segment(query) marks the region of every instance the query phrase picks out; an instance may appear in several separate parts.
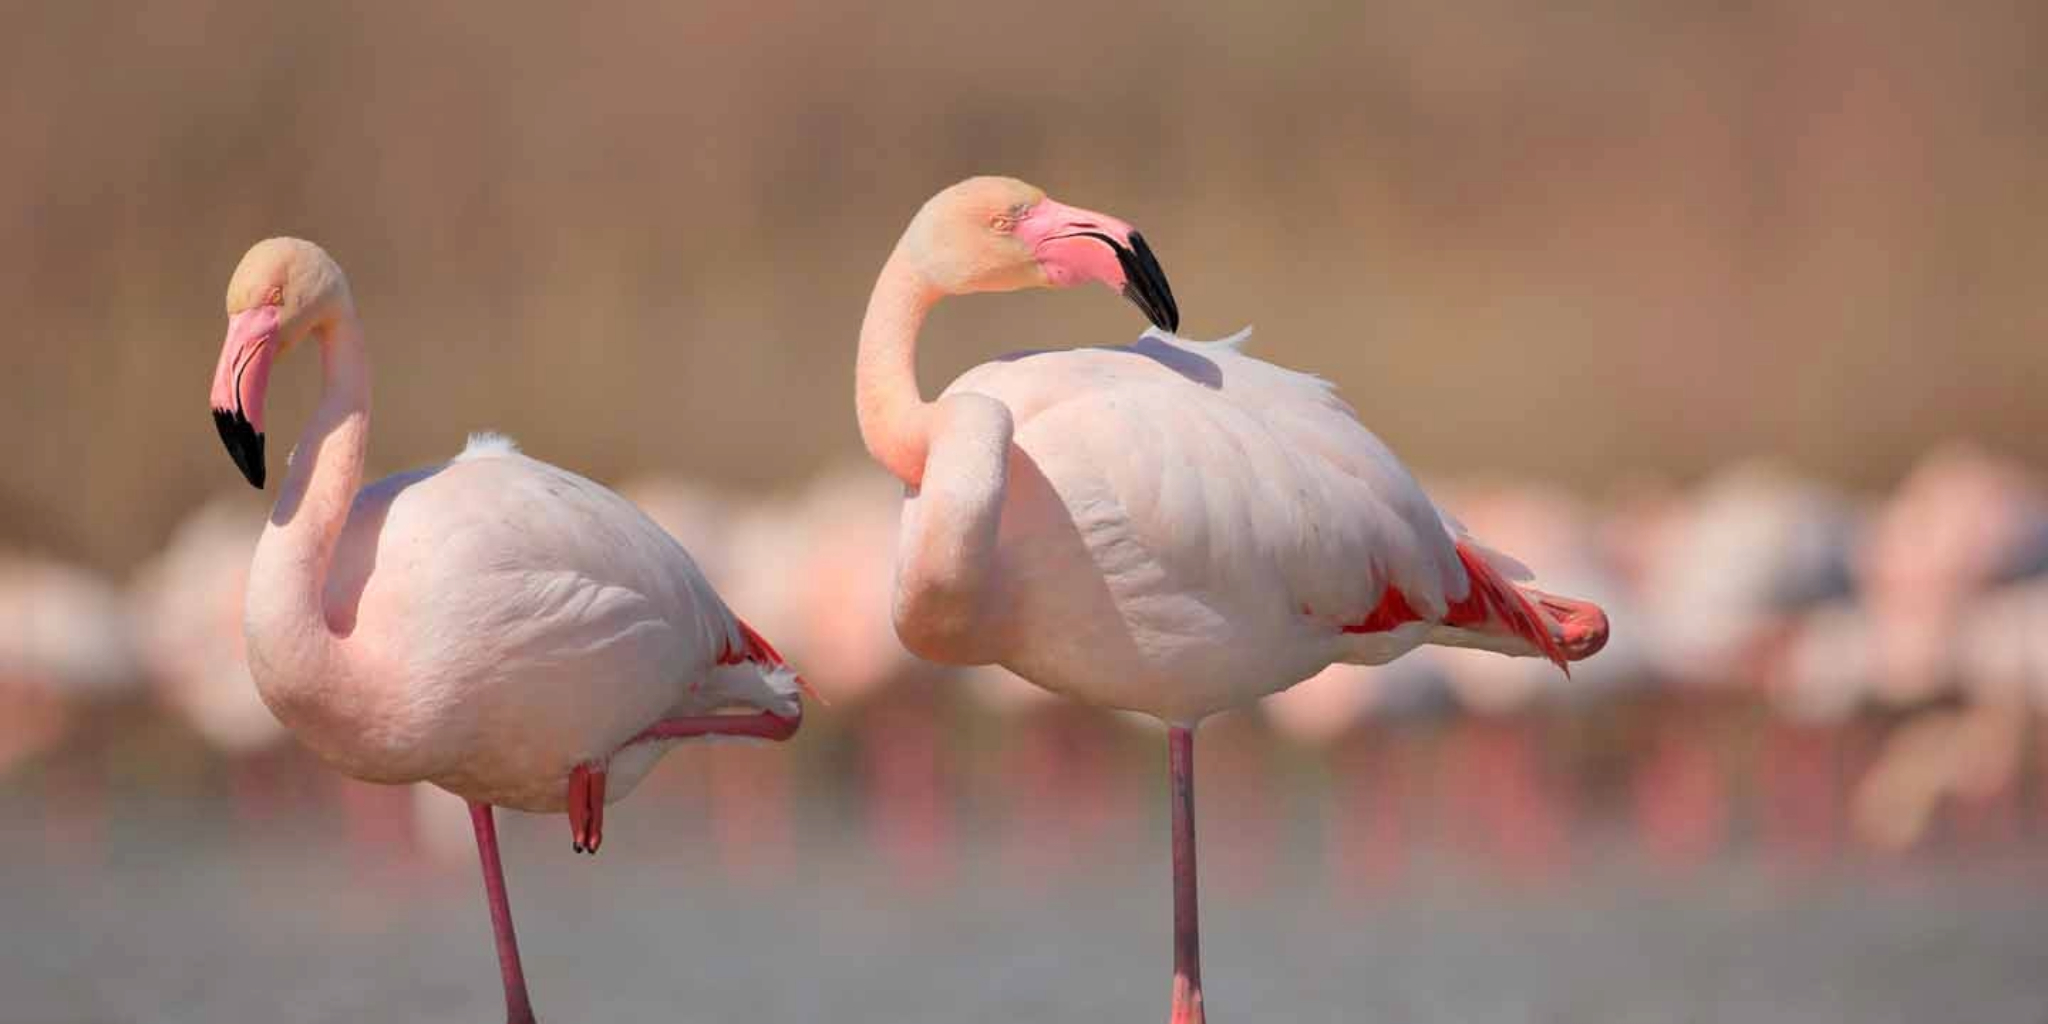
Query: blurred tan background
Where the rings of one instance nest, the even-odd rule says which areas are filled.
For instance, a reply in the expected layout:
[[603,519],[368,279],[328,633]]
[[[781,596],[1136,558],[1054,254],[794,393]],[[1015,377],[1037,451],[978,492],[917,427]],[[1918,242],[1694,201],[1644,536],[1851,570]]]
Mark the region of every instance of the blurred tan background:
[[[680,748],[614,816],[599,863],[569,853],[559,816],[505,815],[508,870],[543,1019],[1027,1024],[1158,1019],[1166,962],[1164,763],[1147,725],[1049,697],[999,670],[942,670],[909,657],[889,629],[887,595],[899,487],[862,459],[851,404],[855,336],[873,274],[919,202],[962,176],[1007,172],[1139,225],[1160,254],[1195,338],[1257,325],[1256,352],[1329,377],[1474,532],[1611,613],[1615,641],[1566,680],[1542,663],[1427,649],[1373,671],[1341,666],[1202,731],[1203,908],[1211,1004],[1238,1020],[2039,1023],[2048,982],[2048,145],[2048,5],[2035,0],[1507,3],[1503,0],[963,4],[627,3],[584,12],[553,5],[0,1],[0,676],[0,1022],[487,1021],[500,1013],[466,809],[438,788],[347,781],[296,744],[254,693],[240,640],[246,568],[264,508],[224,455],[202,401],[225,329],[221,292],[248,244],[284,232],[324,243],[351,275],[376,367],[372,475],[447,458],[473,429],[506,430],[535,455],[620,486],[693,550],[712,582],[828,696],[790,745]],[[1128,341],[1144,321],[1101,291],[980,297],[941,306],[924,335],[925,391],[1008,349]],[[274,473],[318,393],[316,358],[285,360],[269,408]]]
[[[655,468],[748,487],[781,484],[859,451],[849,401],[854,336],[871,276],[910,213],[934,189],[973,172],[1008,172],[1138,223],[1160,251],[1195,337],[1257,324],[1260,353],[1333,377],[1378,432],[1426,473],[1517,470],[1597,492],[1640,475],[1686,479],[1735,457],[1769,452],[1850,484],[1887,484],[1931,441],[1969,435],[2035,461],[2048,456],[2048,415],[2034,395],[2048,362],[2048,6],[2018,1],[1854,7],[1822,2],[1541,5],[1480,0],[1300,6],[1162,3],[1009,5],[633,4],[598,15],[529,6],[173,2],[20,4],[0,13],[1,308],[8,311],[0,401],[16,425],[0,443],[0,538],[120,571],[161,542],[178,512],[236,481],[202,410],[228,273],[250,241],[280,232],[321,240],[350,272],[370,332],[378,390],[373,473],[446,457],[472,428],[503,428],[539,455],[606,479]],[[927,333],[926,389],[1008,348],[1128,340],[1143,324],[1122,302],[1096,294],[992,297],[945,306]],[[289,445],[318,385],[314,359],[296,358],[280,374],[272,444]]]

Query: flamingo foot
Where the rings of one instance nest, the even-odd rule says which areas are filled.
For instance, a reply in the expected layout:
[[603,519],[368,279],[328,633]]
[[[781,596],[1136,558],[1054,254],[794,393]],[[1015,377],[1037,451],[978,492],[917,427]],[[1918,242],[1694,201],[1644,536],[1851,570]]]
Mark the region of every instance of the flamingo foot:
[[600,764],[583,764],[575,767],[570,774],[567,800],[572,836],[572,848],[575,852],[596,855],[602,840],[603,815],[605,802],[606,770]]
[[1175,973],[1169,1024],[1206,1024],[1202,992],[1199,982],[1191,981],[1185,974]]

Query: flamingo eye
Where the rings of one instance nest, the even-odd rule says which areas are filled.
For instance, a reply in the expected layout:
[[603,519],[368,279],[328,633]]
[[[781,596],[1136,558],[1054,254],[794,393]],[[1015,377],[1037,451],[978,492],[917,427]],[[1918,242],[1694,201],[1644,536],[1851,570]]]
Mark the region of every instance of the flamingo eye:
[[1018,224],[1029,214],[1034,204],[1020,201],[1005,211],[993,214],[990,218],[990,228],[996,232],[1005,234],[1013,232]]

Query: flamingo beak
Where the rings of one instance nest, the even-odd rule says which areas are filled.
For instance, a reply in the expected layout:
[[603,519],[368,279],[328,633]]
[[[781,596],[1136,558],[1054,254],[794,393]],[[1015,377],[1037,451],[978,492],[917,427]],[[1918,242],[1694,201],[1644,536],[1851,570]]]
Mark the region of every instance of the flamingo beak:
[[276,353],[280,311],[277,305],[260,305],[230,316],[227,336],[213,382],[210,399],[214,422],[221,438],[235,464],[251,485],[261,490],[265,481],[263,412],[268,380]]
[[1179,327],[1179,310],[1163,271],[1145,239],[1126,222],[1044,198],[1017,223],[1016,236],[1030,245],[1051,286],[1066,287],[1093,279],[1118,291],[1140,308],[1154,325],[1172,333]]

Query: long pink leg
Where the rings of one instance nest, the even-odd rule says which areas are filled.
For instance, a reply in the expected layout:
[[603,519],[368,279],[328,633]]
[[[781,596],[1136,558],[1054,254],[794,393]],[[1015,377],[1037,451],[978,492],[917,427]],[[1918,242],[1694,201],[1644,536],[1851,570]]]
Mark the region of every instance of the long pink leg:
[[1206,1024],[1200,972],[1194,796],[1193,729],[1175,725],[1169,728],[1169,753],[1174,905],[1174,981],[1169,1024]]
[[469,805],[481,863],[487,900],[492,918],[506,1002],[508,1024],[537,1024],[531,1005],[523,972],[505,886],[496,833],[493,808],[488,804],[470,801]]
[[795,734],[800,724],[800,717],[784,717],[768,711],[749,715],[707,715],[680,717],[659,721],[636,736],[632,742],[663,739],[676,739],[715,735],[748,737],[779,741],[786,740]]

